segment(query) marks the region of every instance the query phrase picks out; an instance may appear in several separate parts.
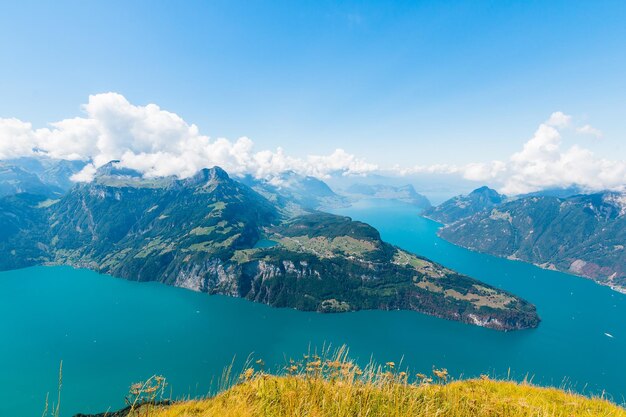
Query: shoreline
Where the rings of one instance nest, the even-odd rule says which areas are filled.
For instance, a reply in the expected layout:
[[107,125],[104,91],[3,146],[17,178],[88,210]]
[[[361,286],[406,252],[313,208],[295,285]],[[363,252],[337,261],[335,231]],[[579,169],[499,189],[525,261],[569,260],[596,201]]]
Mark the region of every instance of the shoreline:
[[447,225],[424,216],[421,216],[427,219],[443,225],[441,226],[437,232],[437,236],[443,240],[454,245],[467,250],[478,253],[493,256],[497,258],[520,262],[532,265],[545,270],[553,271],[576,277],[585,279],[593,282],[598,285],[609,288],[618,293],[626,295],[626,287],[611,284],[600,281],[595,278],[585,275],[573,273],[571,270],[563,270],[558,268],[552,264],[545,263],[541,264],[515,257],[514,255],[503,256],[492,253],[481,251],[471,247],[465,246],[444,238],[441,236],[440,231]]

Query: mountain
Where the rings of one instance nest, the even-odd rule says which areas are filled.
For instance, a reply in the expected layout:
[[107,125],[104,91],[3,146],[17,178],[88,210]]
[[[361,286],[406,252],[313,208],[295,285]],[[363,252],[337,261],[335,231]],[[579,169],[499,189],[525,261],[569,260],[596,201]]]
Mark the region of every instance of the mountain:
[[376,172],[372,172],[364,176],[340,175],[334,174],[323,180],[333,189],[342,195],[352,184],[383,185],[389,185],[395,187],[401,187],[410,184],[423,195],[427,197],[432,204],[433,201],[442,202],[454,195],[460,194],[461,192],[475,188],[475,182],[447,174],[427,173],[411,173],[384,175]]
[[38,174],[44,183],[57,187],[64,191],[67,191],[74,186],[74,182],[70,178],[75,174],[82,170],[86,164],[82,161],[55,160],[45,161],[44,159],[43,171]]
[[76,264],[119,276],[139,280],[156,280],[168,283],[174,282],[179,274],[193,273],[186,267],[194,268],[211,259],[229,258],[234,250],[252,246],[260,237],[260,229],[277,221],[278,215],[274,207],[266,200],[239,182],[231,180],[222,169],[201,170],[193,177],[183,180],[165,178],[144,180],[140,177],[98,175],[93,183],[78,186],[51,208],[51,245],[54,253],[53,262]]
[[0,196],[4,196],[22,193],[27,193],[50,196],[61,194],[62,190],[56,187],[43,183],[39,177],[16,166],[4,163],[0,163]]
[[20,193],[26,193],[42,195],[52,197],[61,195],[71,188],[74,184],[69,178],[84,167],[85,163],[81,161],[75,161],[55,160],[44,158],[21,158],[0,162],[0,196],[10,195]]
[[491,188],[484,186],[473,191],[467,195],[463,195],[454,197],[437,206],[425,211],[423,215],[441,223],[450,224],[467,217],[500,204],[507,198]]
[[[130,178],[139,180],[144,176],[138,171],[133,169],[122,167],[119,160],[113,160],[98,168],[94,176],[97,182],[107,182],[114,181],[121,178]],[[137,185],[147,182],[138,181]]]
[[270,200],[275,202],[283,207],[289,208],[293,212],[330,208],[347,206],[348,202],[346,198],[337,194],[323,181],[311,176],[306,176],[298,174],[292,171],[288,171],[266,179],[258,179],[248,175],[238,178],[239,180]]
[[580,187],[572,185],[568,187],[562,188],[550,188],[516,196],[516,198],[535,197],[541,197],[546,196],[553,197],[566,198],[577,195],[585,194],[585,190]]
[[523,198],[507,202],[488,210],[483,211],[445,227],[440,232],[441,237],[459,245],[479,251],[534,263],[547,268],[555,269],[591,278],[600,283],[626,292],[626,194],[611,192],[599,193],[561,198],[548,196]]
[[[382,241],[377,230],[364,223],[353,221],[349,218],[323,213],[297,217],[269,230],[268,237],[279,244],[269,249],[242,251],[243,260],[269,258],[280,264],[281,260],[287,271],[293,274],[295,289],[280,288],[287,300],[299,299],[306,305],[314,300],[318,311],[344,311],[364,309],[405,309],[414,310],[437,316],[500,329],[521,328],[538,324],[534,307],[512,295],[456,273],[424,258],[416,256]],[[292,259],[285,265],[285,259]]]
[[0,234],[0,270],[40,264],[67,264],[133,280],[154,281],[205,292],[241,297],[275,306],[325,312],[371,309],[407,309],[502,330],[535,327],[539,321],[534,306],[519,298],[399,249],[382,241],[375,228],[348,218],[319,212],[291,217],[281,208],[242,183],[232,179],[221,168],[204,169],[189,179],[163,178],[145,179],[131,171],[119,171],[113,163],[99,170],[93,182],[76,186],[62,198],[55,200],[25,195],[0,198],[0,225],[7,225]]
[[46,206],[46,197],[23,193],[0,198],[0,269],[14,269],[44,263],[50,260],[47,245],[48,240],[47,231],[48,220]]
[[416,192],[416,191],[412,185],[397,186],[382,184],[375,184],[355,183],[346,188],[344,192],[348,193],[351,197],[360,198],[375,198],[396,200],[408,203],[416,206],[420,208],[427,209],[431,207],[430,201],[424,196]]

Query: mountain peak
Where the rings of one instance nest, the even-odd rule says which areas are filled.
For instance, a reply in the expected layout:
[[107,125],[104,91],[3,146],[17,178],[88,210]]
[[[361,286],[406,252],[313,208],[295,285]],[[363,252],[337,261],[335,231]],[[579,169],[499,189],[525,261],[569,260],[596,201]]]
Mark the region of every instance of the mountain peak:
[[109,177],[113,176],[126,177],[141,178],[142,174],[138,171],[129,168],[121,167],[119,160],[113,160],[98,168],[95,175],[96,178],[101,177]]
[[211,168],[204,168],[200,170],[195,174],[193,176],[183,180],[183,184],[194,186],[209,184],[215,184],[224,182],[230,180],[228,173],[219,166],[215,166]]
[[481,186],[481,187],[474,189],[471,193],[470,191],[470,195],[482,194],[499,195],[500,195],[496,190],[491,188],[487,186]]
[[230,178],[228,174],[225,170],[218,166],[215,166],[211,168],[204,168],[197,172],[192,178],[194,178],[203,181],[208,181],[216,179],[222,180],[226,180]]
[[505,201],[505,196],[486,186],[483,186],[474,190],[467,195],[462,195],[451,198],[438,206],[425,212],[426,216],[440,222],[447,224],[453,223],[461,219],[498,205]]
[[487,201],[493,204],[500,204],[505,198],[505,196],[499,193],[495,190],[487,186],[483,186],[474,190],[468,195],[471,199],[475,199],[481,201]]

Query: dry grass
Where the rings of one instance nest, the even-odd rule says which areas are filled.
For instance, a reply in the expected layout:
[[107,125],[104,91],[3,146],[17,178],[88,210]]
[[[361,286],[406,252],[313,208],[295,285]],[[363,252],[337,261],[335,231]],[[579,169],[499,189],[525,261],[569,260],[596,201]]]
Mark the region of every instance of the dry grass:
[[419,374],[412,375],[400,370],[392,362],[379,366],[372,364],[362,370],[348,359],[346,349],[340,349],[332,359],[315,355],[305,355],[302,360],[289,362],[283,375],[270,375],[252,366],[245,369],[239,377],[238,383],[214,397],[202,400],[180,402],[170,406],[141,406],[132,413],[131,417],[235,417],[244,416],[289,417],[295,416],[310,417],[409,417],[437,416],[454,417],[519,417],[626,416],[626,410],[600,398],[589,398],[552,388],[541,388],[525,383],[492,380],[485,376],[478,379],[449,382],[446,369],[434,369],[431,376]]

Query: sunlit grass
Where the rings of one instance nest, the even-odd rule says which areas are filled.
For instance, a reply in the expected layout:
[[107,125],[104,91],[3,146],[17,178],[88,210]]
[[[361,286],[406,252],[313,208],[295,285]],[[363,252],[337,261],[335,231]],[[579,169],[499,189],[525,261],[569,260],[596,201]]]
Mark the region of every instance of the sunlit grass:
[[429,374],[411,374],[391,361],[382,366],[372,363],[362,369],[348,358],[347,350],[341,348],[333,356],[309,354],[298,360],[290,360],[280,375],[268,374],[262,370],[263,362],[250,362],[237,378],[232,379],[230,367],[225,373],[225,388],[231,382],[231,386],[212,398],[180,402],[170,406],[141,405],[131,413],[132,417],[167,417],[252,416],[285,417],[296,416],[319,417],[390,416],[503,417],[535,416],[539,417],[626,416],[625,410],[601,398],[590,398],[553,388],[540,388],[527,383],[492,380],[486,376],[476,379],[449,382],[448,372],[444,369],[435,369]]

